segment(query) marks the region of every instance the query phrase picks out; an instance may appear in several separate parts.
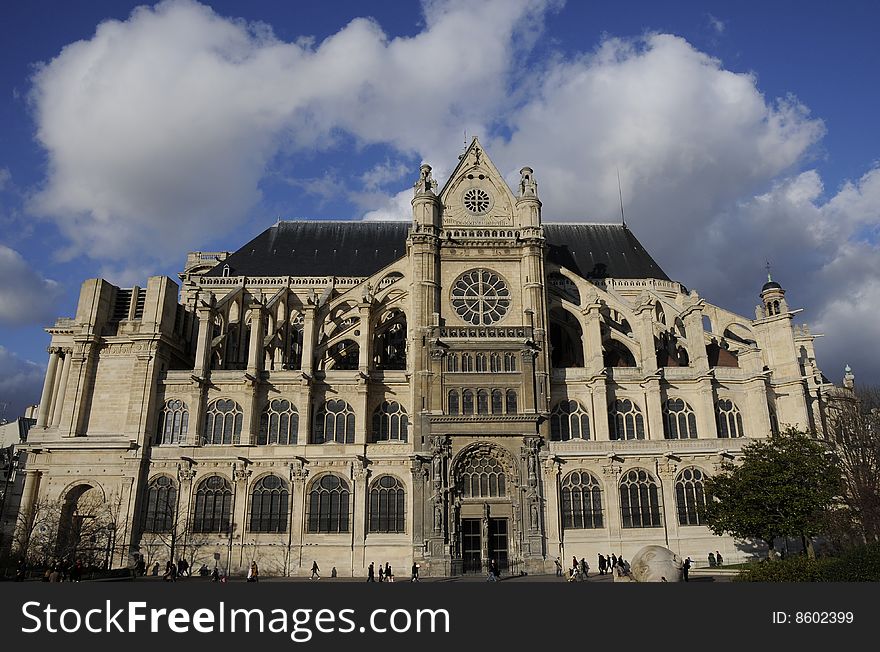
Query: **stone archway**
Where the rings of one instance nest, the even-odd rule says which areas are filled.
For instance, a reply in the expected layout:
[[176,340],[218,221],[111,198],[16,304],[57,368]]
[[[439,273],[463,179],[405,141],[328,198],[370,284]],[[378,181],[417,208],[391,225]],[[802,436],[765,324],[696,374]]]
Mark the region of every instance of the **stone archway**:
[[72,563],[79,559],[87,567],[106,567],[110,561],[110,550],[114,534],[103,492],[100,488],[87,483],[73,485],[64,495],[59,519],[55,552],[56,559],[64,563]]

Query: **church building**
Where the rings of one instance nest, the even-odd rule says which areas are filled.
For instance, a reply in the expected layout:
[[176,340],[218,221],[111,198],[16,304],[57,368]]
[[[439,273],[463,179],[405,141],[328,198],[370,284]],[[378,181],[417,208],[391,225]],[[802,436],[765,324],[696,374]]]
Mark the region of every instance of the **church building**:
[[[810,330],[795,325],[782,285],[768,279],[753,317],[731,313],[668,277],[626,225],[545,222],[533,169],[524,166],[512,190],[475,138],[442,188],[423,164],[414,187],[411,222],[280,221],[234,252],[191,252],[177,281],[151,276],[143,287],[121,288],[97,278],[83,283],[75,317],[58,319],[52,328],[48,368],[36,423],[30,433],[16,544],[26,554],[38,534],[39,512],[57,506],[57,554],[103,556],[115,566],[183,559],[240,574],[256,559],[262,575],[308,575],[313,562],[342,576],[366,577],[368,564],[389,564],[401,574],[419,562],[423,576],[484,572],[490,559],[511,574],[554,572],[554,559],[586,558],[594,568],[598,554],[631,556],[646,544],[658,544],[699,561],[718,549],[729,563],[746,558],[755,544],[713,535],[701,520],[703,482],[754,438],[765,438],[788,425],[822,434],[829,383],[818,370]],[[82,532],[89,519],[105,523],[85,541]]]

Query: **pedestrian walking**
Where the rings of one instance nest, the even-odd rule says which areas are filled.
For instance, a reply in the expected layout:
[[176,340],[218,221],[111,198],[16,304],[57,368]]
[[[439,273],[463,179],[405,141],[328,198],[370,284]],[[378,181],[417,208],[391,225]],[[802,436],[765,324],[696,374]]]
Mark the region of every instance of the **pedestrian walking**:
[[708,559],[709,567],[713,569],[716,565],[716,560],[715,556],[711,551],[708,555]]
[[316,561],[313,561],[312,567],[311,568],[311,572],[310,579],[320,579],[319,570],[320,570]]
[[379,582],[381,583],[385,581],[385,577],[384,566],[380,565],[379,568]]
[[691,565],[691,561],[689,557],[685,559],[682,567],[682,571],[683,581],[688,582],[689,580],[689,572]]
[[255,559],[250,566],[247,576],[247,582],[258,582],[259,578],[259,573],[257,564]]
[[604,556],[600,552],[598,555],[598,567],[600,575],[604,575],[606,567],[606,561]]
[[716,558],[716,563],[717,567],[721,567],[723,564],[723,559],[721,553],[717,550],[715,554]]
[[331,569],[331,578],[336,578],[337,576],[337,570],[335,566],[334,565]]
[[613,571],[616,567],[618,563],[618,559],[614,553],[612,553],[611,558],[611,570]]
[[375,582],[375,577],[374,562],[371,562],[369,566],[368,567],[368,573],[367,582]]
[[151,575],[154,577],[158,577],[160,569],[160,566],[158,560],[154,565],[152,569]]
[[418,582],[420,581],[419,577],[419,573],[420,565],[414,562],[412,568],[411,572],[412,576],[411,582]]
[[562,577],[563,575],[563,571],[559,556],[557,557],[554,562],[556,570],[556,577]]
[[488,566],[487,577],[487,582],[498,582],[498,573],[496,563],[494,559],[491,559]]
[[589,566],[584,558],[582,558],[580,564],[581,575],[581,579],[584,580],[588,579]]
[[394,577],[392,572],[392,568],[390,564],[391,563],[386,562],[385,571],[386,582],[392,582],[394,581]]

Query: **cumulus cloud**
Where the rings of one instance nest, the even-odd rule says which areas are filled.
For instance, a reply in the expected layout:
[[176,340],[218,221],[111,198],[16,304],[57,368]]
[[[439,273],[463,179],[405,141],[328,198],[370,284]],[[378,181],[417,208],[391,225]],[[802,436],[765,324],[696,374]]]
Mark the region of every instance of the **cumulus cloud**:
[[413,37],[389,38],[373,20],[356,19],[316,46],[306,38],[290,44],[276,39],[268,26],[223,18],[209,8],[188,0],[175,0],[136,9],[128,20],[102,22],[91,39],[72,43],[35,75],[31,96],[38,126],[37,138],[48,154],[49,168],[44,187],[33,198],[31,210],[54,219],[70,242],[69,255],[84,253],[101,259],[151,256],[164,262],[176,261],[182,252],[204,240],[204,232],[222,233],[240,221],[260,197],[259,182],[269,161],[281,150],[331,147],[334,134],[343,129],[362,143],[387,143],[402,151],[456,151],[446,134],[484,125],[507,95],[507,72],[518,48],[532,42],[547,0],[428,2],[424,7],[425,29]]
[[45,369],[37,364],[19,357],[0,344],[0,404],[5,404],[5,416],[10,421],[22,415],[26,407],[39,402],[45,373]]
[[50,322],[55,316],[55,305],[64,290],[56,281],[44,278],[27,263],[18,252],[0,243],[0,278],[4,279],[0,287],[0,324],[7,325],[38,324]]

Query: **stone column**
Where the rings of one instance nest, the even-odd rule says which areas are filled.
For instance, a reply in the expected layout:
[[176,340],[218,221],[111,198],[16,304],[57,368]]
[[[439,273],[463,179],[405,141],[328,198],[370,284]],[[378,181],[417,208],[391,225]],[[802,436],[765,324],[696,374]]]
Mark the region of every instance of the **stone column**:
[[356,463],[352,473],[353,487],[352,548],[351,577],[360,576],[365,564],[365,549],[367,534],[367,524],[366,519],[369,471]]
[[316,316],[316,306],[308,304],[304,306],[303,321],[303,344],[301,364],[301,371],[307,376],[313,375],[314,356]]
[[709,367],[704,335],[702,312],[703,301],[695,297],[692,292],[692,298],[695,302],[683,311],[681,315],[685,328],[689,360],[689,364],[698,373],[708,373]]
[[[197,308],[198,324],[198,330],[194,374],[201,378],[205,378],[209,375],[211,365],[213,320],[214,314],[210,306],[206,306],[199,304]],[[213,303],[213,297],[211,297],[211,303]]]
[[292,462],[290,476],[291,481],[290,512],[290,524],[288,575],[295,575],[302,565],[303,534],[306,528],[306,500],[305,487],[308,475],[308,471],[303,466],[302,462],[297,459]]
[[592,297],[586,297],[586,300],[591,301],[582,311],[583,347],[584,366],[586,371],[592,375],[601,373],[604,367],[602,344],[600,311],[601,305],[598,301],[598,296],[594,293]]
[[191,516],[193,497],[193,483],[197,473],[190,466],[184,467],[178,466],[178,476],[179,486],[177,510],[175,524],[176,542],[177,548],[174,552],[174,556],[186,555],[190,539],[192,520]]
[[698,399],[693,406],[696,414],[698,438],[717,438],[717,432],[714,407],[714,395],[711,378],[707,377],[698,380]]
[[592,402],[592,412],[590,416],[591,420],[592,438],[598,441],[610,441],[610,436],[608,412],[607,379],[601,376],[590,384],[590,394]]
[[41,471],[34,469],[26,469],[19,510],[18,519],[16,523],[13,542],[19,552],[25,553],[29,542],[39,488],[41,476]]
[[51,414],[51,407],[53,390],[56,380],[57,365],[60,357],[61,349],[57,347],[52,347],[48,348],[49,358],[47,372],[45,377],[40,401],[36,426],[46,428]]
[[58,387],[54,401],[54,407],[52,415],[52,425],[57,426],[60,424],[62,411],[64,406],[64,401],[66,393],[72,360],[72,349],[68,349],[64,351],[63,364]]
[[[249,504],[248,482],[252,472],[246,468],[237,468],[233,464],[234,500],[235,506],[232,525],[233,540],[237,538],[239,547],[238,564],[239,569],[245,568],[245,564],[249,565],[251,560],[244,560],[243,556],[246,545],[245,537],[248,531],[248,524],[247,519]],[[237,527],[238,537],[235,536]]]
[[604,484],[603,492],[606,506],[606,516],[605,523],[610,545],[616,549],[621,539],[622,528],[618,481],[623,468],[613,460],[609,460],[608,464],[602,467]]
[[251,327],[248,354],[247,373],[256,379],[259,373],[262,369],[264,361],[263,346],[263,314],[262,305],[256,301],[251,305]]
[[533,414],[544,411],[544,405],[539,404],[539,397],[536,391],[536,385],[540,382],[537,375],[535,363],[536,357],[536,352],[530,348],[524,348],[520,350],[520,355],[522,367],[522,389],[521,402],[519,408],[520,412]]
[[645,407],[646,429],[646,439],[659,440],[664,439],[663,415],[660,400],[660,382],[658,378],[651,378],[642,383]]
[[665,531],[667,547],[680,554],[680,536],[674,485],[677,465],[670,460],[657,460],[656,465],[656,471],[662,490],[661,497],[662,501],[661,514]]
[[366,301],[358,304],[360,321],[359,322],[359,334],[358,339],[359,353],[358,368],[361,373],[368,374],[371,363],[372,334],[371,313],[371,304]]
[[553,458],[547,458],[542,461],[543,481],[543,491],[545,499],[545,529],[547,545],[547,555],[552,558],[563,556],[563,531],[561,521],[559,487],[560,464]]

